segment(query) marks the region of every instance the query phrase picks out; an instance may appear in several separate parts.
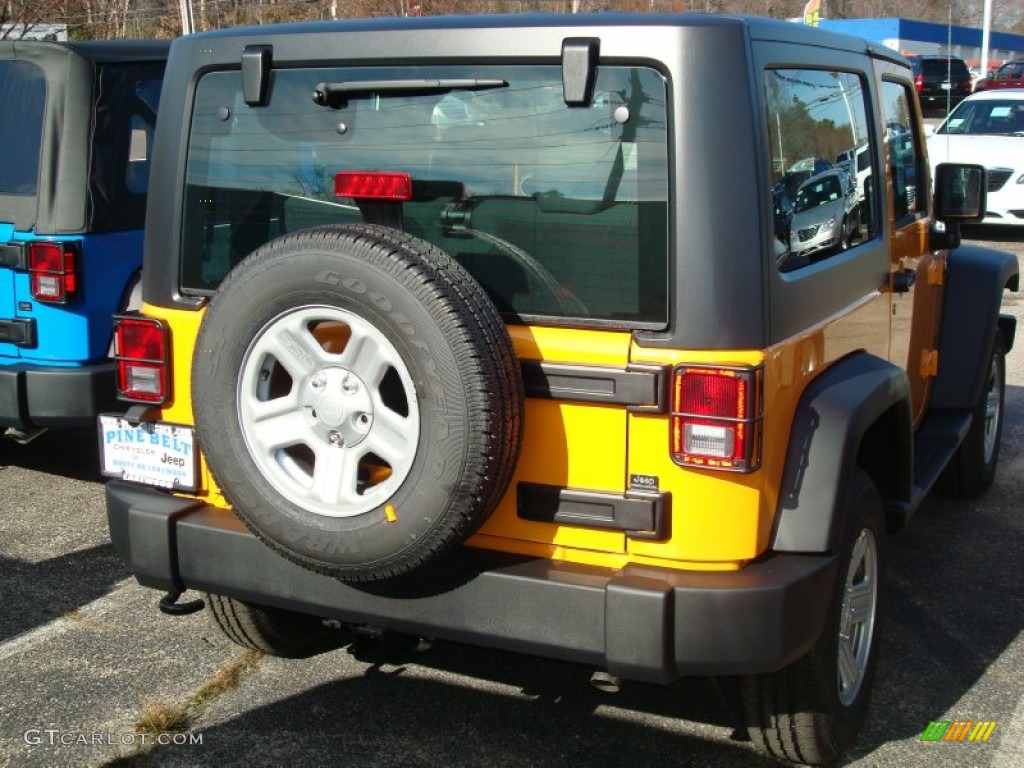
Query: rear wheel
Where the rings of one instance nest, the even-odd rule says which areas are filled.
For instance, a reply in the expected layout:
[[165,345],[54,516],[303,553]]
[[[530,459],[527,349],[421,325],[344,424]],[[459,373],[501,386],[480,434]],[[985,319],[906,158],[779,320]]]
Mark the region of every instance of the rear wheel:
[[841,228],[840,235],[839,249],[843,251],[850,249],[852,238],[852,228],[848,219],[844,218]]
[[883,609],[882,583],[885,572],[885,526],[881,499],[870,477],[859,469],[854,477],[847,508],[850,525],[842,544],[839,574],[830,613],[820,638],[808,653],[789,666],[775,673],[746,677],[742,685],[744,713],[751,739],[771,756],[795,762],[819,765],[833,764],[853,744],[866,716],[877,659],[877,648]]
[[232,642],[242,647],[285,658],[304,658],[329,649],[335,645],[336,631],[327,627],[316,617],[290,611],[252,604],[221,595],[207,594],[207,602],[214,625]]
[[973,409],[973,419],[969,432],[940,479],[939,488],[943,494],[955,498],[973,498],[984,492],[993,482],[998,461],[1001,438],[1005,389],[1005,352],[1001,334],[997,331],[985,387],[980,399]]

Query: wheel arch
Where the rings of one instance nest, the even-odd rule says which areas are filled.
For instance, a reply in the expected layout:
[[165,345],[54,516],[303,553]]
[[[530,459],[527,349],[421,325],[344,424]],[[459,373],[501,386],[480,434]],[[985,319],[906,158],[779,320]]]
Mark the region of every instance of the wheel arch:
[[996,331],[1001,332],[1007,353],[1012,348],[1016,327],[1015,317],[1000,314],[1002,295],[1006,289],[1016,292],[1019,288],[1019,268],[1016,256],[1010,253],[979,246],[964,245],[952,252],[949,257],[939,351],[939,371],[932,389],[930,406],[934,408],[970,408],[981,396],[988,373],[987,361],[991,358]]
[[913,439],[909,385],[905,372],[888,361],[860,352],[835,363],[807,386],[794,415],[771,542],[772,550],[788,552],[834,552],[846,525],[843,502],[850,489],[855,468],[861,466],[873,479],[883,499],[910,499],[913,473]]

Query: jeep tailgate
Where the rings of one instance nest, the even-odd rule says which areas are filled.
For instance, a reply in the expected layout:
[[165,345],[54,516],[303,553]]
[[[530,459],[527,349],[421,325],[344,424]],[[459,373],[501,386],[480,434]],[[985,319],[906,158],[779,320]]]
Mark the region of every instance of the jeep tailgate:
[[[626,382],[630,333],[511,325],[509,331],[523,370],[527,396],[524,438],[516,473],[501,504],[471,543],[481,546],[497,545],[491,537],[500,537],[502,550],[510,548],[510,540],[608,553],[625,553],[625,531],[643,519],[643,506],[650,507],[649,519],[653,519],[653,505],[626,498],[627,401]],[[633,380],[643,387],[642,372]],[[525,552],[537,551],[527,546]]]

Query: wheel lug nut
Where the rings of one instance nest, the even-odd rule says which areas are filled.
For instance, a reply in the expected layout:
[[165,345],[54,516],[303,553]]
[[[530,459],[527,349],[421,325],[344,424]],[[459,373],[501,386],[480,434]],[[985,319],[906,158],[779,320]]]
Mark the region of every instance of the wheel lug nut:
[[312,378],[310,382],[311,386],[316,389],[322,388],[326,383],[326,377],[322,374],[318,374]]
[[340,447],[344,445],[343,437],[340,432],[332,430],[328,436],[328,441],[333,445]]

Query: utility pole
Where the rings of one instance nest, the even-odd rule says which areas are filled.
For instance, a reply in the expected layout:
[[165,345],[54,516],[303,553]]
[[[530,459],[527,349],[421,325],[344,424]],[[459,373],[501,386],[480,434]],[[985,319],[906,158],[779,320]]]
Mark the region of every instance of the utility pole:
[[194,21],[191,0],[180,0],[180,10],[182,26],[182,34],[186,35],[194,33]]
[[992,0],[984,0],[983,28],[982,41],[982,50],[979,77],[983,78],[988,77],[988,59],[990,38],[991,16],[991,10]]

